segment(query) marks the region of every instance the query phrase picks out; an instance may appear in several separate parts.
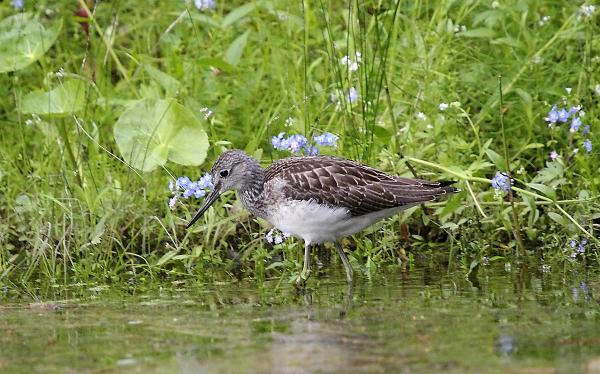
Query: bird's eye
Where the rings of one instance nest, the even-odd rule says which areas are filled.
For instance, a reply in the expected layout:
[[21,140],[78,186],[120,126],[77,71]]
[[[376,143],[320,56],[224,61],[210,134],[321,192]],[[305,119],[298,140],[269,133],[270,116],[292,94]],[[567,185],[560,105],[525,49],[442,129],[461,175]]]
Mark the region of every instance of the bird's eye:
[[227,177],[229,175],[229,171],[227,170],[223,170],[220,172],[220,176],[223,177]]

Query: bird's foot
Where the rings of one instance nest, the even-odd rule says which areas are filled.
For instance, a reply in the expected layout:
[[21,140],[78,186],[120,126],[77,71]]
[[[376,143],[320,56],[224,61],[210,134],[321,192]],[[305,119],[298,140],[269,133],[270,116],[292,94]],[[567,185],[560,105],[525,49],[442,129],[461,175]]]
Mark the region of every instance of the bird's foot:
[[306,282],[310,275],[311,271],[309,270],[303,269],[299,275],[296,279],[295,283],[297,288],[302,288],[305,286]]

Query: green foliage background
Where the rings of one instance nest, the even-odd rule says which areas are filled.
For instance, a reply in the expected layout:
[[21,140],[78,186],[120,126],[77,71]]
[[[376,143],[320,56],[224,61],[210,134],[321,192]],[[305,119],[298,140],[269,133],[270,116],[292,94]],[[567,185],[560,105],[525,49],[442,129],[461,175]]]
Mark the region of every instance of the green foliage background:
[[[408,259],[415,255],[442,253],[453,266],[462,266],[466,272],[488,259],[509,262],[525,257],[566,270],[596,263],[600,184],[599,144],[600,44],[597,14],[583,15],[579,1],[303,1],[220,1],[215,10],[199,11],[191,2],[133,1],[100,2],[86,19],[74,14],[91,3],[64,0],[29,2],[18,12],[7,3],[1,3],[0,96],[0,282],[23,283],[36,279],[58,283],[84,281],[136,281],[170,276],[215,279],[234,273],[260,279],[272,276],[286,278],[297,271],[300,244],[291,242],[271,248],[264,240],[265,226],[254,221],[229,194],[190,233],[182,228],[200,201],[182,200],[170,210],[168,180],[184,174],[197,179],[225,149],[240,148],[268,163],[287,154],[273,150],[269,139],[282,131],[310,136],[329,131],[340,136],[338,148],[323,151],[368,163],[386,171],[411,176],[407,162],[424,178],[457,179],[462,192],[443,203],[432,204],[425,213],[416,207],[345,242],[354,267],[369,277],[377,268]],[[570,133],[566,123],[550,129],[544,119],[552,105],[582,105],[591,134]],[[508,166],[516,182],[510,196],[496,197],[489,180]],[[339,61],[360,51],[362,58],[359,70],[353,71]],[[587,239],[585,254],[572,258],[569,241]],[[350,87],[356,87],[360,99],[352,104],[345,98]],[[588,154],[581,145],[587,137],[595,148]],[[548,156],[553,149],[562,156],[554,162]],[[167,108],[159,120],[156,108]],[[205,107],[214,113],[207,119]]]

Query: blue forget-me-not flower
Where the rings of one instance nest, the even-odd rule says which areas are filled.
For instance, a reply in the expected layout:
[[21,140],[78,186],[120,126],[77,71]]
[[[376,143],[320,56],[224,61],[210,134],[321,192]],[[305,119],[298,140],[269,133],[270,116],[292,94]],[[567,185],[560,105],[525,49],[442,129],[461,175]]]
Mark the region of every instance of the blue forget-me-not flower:
[[572,132],[573,133],[578,131],[581,126],[582,122],[581,118],[579,117],[573,117],[570,128],[570,132]]
[[323,134],[316,136],[313,137],[314,142],[318,145],[325,146],[336,146],[336,142],[338,138],[337,136],[331,133],[327,132]]
[[174,181],[172,180],[169,181],[169,189],[173,196],[169,201],[169,207],[173,208],[179,197],[188,198],[192,196],[199,198],[203,197],[207,192],[207,190],[213,189],[212,178],[209,173],[205,173],[201,178],[196,181],[192,181],[187,176],[183,176]]
[[549,112],[545,120],[551,124],[553,124],[557,122],[559,118],[557,107],[558,106],[554,105]]
[[558,111],[558,120],[561,122],[566,123],[568,120],[570,116],[570,112],[568,111],[564,108],[563,108]]
[[348,92],[347,97],[347,98],[350,103],[354,103],[358,98],[358,93],[356,89],[357,88],[351,87]]
[[216,8],[216,4],[215,0],[194,0],[194,4],[196,8],[202,11],[207,10],[213,10]]
[[[303,153],[308,156],[319,155],[319,149],[314,145],[309,144],[308,139],[302,135],[297,134],[293,134],[286,137],[286,132],[282,132],[275,136],[272,137],[271,142],[274,148],[281,151],[289,151],[295,154]],[[335,134],[327,133],[313,137],[315,144],[321,146],[335,146],[338,138]]]
[[500,192],[505,192],[505,193],[509,191],[511,186],[511,183],[507,174],[503,172],[498,171],[495,176],[491,181],[492,182],[492,186],[496,191],[496,195],[500,195]]
[[24,0],[12,0],[11,3],[14,9],[20,10],[21,9],[24,7]]

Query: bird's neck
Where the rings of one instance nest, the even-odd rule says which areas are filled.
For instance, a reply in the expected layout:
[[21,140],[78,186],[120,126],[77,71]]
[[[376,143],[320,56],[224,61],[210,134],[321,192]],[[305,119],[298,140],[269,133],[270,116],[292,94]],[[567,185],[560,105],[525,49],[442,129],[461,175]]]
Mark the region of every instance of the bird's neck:
[[246,208],[254,215],[260,217],[264,216],[264,213],[262,196],[264,185],[265,171],[257,162],[251,165],[246,171],[248,173],[248,177],[244,179],[245,183],[237,190],[241,201]]

